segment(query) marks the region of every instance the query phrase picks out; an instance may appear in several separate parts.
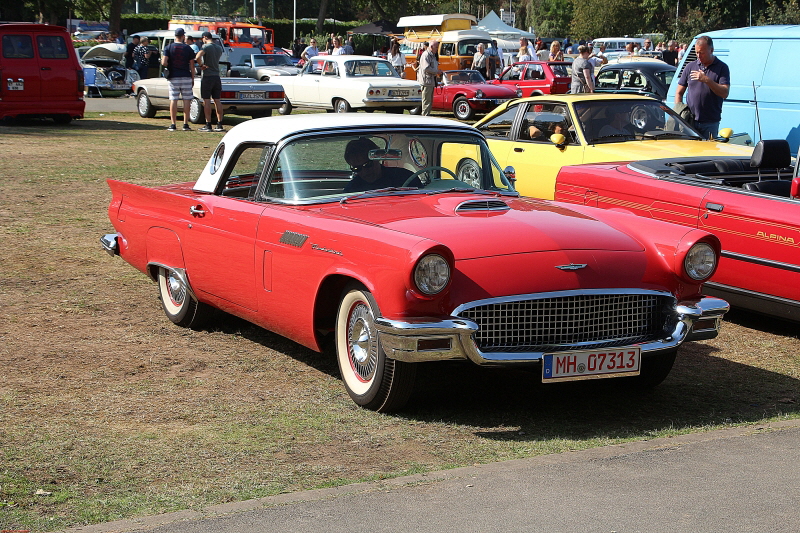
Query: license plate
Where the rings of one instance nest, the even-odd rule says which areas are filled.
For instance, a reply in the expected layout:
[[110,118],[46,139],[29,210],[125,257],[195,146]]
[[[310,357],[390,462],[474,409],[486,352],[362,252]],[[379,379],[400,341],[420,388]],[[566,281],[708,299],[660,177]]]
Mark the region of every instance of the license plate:
[[256,100],[265,99],[265,92],[239,92],[239,99],[252,99]]
[[400,96],[404,97],[409,95],[409,90],[389,90],[389,96]]
[[8,79],[7,82],[7,90],[12,91],[16,90],[20,91],[24,90],[24,80],[12,81],[14,80]]
[[577,351],[554,354],[544,354],[542,382],[553,382],[594,379],[623,376],[634,376],[640,374],[641,352],[640,347],[630,347],[622,349],[587,351]]

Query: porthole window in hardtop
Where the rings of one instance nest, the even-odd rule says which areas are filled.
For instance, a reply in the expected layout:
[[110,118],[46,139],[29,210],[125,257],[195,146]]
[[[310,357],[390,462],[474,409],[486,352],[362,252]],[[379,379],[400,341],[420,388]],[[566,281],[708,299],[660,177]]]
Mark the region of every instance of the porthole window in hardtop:
[[273,146],[254,143],[240,145],[227,167],[227,174],[221,181],[221,194],[225,196],[233,196],[243,198],[252,198],[261,176],[273,150]]
[[225,148],[224,143],[220,143],[215,152],[213,156],[211,165],[210,172],[213,175],[218,171],[223,159]]

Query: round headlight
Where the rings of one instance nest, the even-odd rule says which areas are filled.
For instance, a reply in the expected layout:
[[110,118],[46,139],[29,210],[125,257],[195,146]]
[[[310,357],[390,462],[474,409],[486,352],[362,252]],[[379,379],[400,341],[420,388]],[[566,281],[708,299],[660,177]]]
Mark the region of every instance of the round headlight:
[[448,262],[441,256],[437,254],[429,254],[421,259],[416,265],[414,273],[414,278],[417,288],[425,294],[431,295],[436,294],[442,291],[448,283],[450,276],[450,270]]
[[709,245],[705,243],[697,243],[689,250],[684,261],[684,267],[689,277],[696,280],[702,280],[709,277],[714,272],[717,261],[717,256],[713,248]]
[[476,98],[483,98],[484,96],[484,94],[482,90],[477,90],[476,93]]
[[521,89],[517,89],[516,92],[516,94],[517,98],[521,98],[523,95],[523,91]]

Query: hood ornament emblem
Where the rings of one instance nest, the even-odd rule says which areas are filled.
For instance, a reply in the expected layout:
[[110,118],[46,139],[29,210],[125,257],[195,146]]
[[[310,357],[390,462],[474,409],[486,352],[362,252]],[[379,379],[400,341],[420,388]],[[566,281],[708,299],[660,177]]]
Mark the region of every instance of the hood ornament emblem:
[[588,266],[588,264],[579,264],[571,263],[568,265],[564,265],[556,266],[555,268],[566,271],[573,271],[577,270],[582,269]]

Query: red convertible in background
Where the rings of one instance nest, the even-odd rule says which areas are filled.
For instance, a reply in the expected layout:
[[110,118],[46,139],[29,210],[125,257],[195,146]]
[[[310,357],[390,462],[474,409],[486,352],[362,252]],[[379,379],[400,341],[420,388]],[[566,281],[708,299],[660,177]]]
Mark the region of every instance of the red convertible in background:
[[800,178],[791,167],[790,147],[784,139],[758,142],[751,159],[728,157],[689,157],[643,161],[627,164],[598,164],[563,167],[557,177],[555,200],[628,212],[645,217],[676,223],[714,233],[722,243],[721,261],[716,274],[704,287],[704,293],[723,297],[733,305],[789,320],[800,321]]
[[[442,76],[442,82],[435,87],[434,92],[432,109],[438,111],[452,111],[455,117],[460,120],[472,120],[476,113],[487,113],[506,101],[519,97],[522,92],[502,86],[490,84],[478,71],[470,70],[457,70],[455,71],[445,71]],[[419,107],[415,112],[419,113]]]
[[526,97],[547,94],[565,94],[570,90],[571,76],[571,63],[567,62],[532,61],[523,61],[507,66],[497,80],[492,80],[490,83],[521,91],[521,96]]
[[519,197],[493,158],[481,133],[471,126],[447,119],[384,114],[360,115],[309,114],[248,121],[231,129],[222,139],[196,182],[149,187],[109,180],[112,198],[107,214],[116,231],[100,238],[103,246],[155,281],[167,318],[181,327],[198,327],[213,316],[214,307],[236,315],[318,351],[333,345],[346,390],[358,405],[385,412],[401,408],[411,394],[418,363],[456,359],[481,365],[526,367],[539,371],[543,383],[607,378],[649,388],[667,378],[682,342],[715,337],[728,303],[701,294],[702,283],[715,272],[720,241],[710,233],[609,211]]

